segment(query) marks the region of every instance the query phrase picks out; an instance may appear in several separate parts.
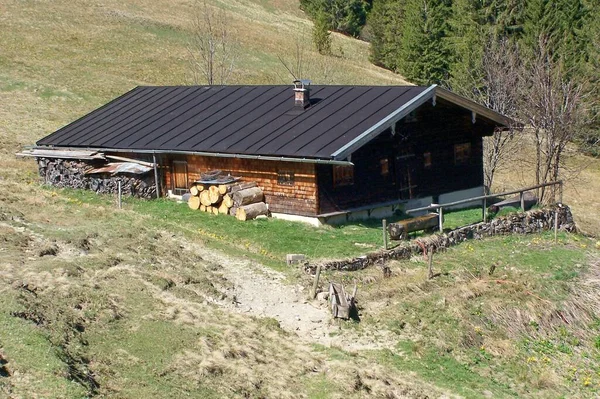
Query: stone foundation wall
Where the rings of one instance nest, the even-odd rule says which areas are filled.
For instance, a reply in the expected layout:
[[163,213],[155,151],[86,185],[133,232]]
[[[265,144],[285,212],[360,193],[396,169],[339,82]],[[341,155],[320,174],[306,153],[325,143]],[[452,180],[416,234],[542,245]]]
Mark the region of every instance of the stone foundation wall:
[[[322,270],[332,270],[353,271],[363,269],[369,266],[379,264],[383,265],[386,261],[394,259],[407,259],[415,255],[424,254],[424,248],[432,248],[435,253],[470,239],[479,239],[496,235],[540,233],[554,228],[554,215],[558,212],[558,227],[560,231],[576,232],[576,227],[569,207],[565,205],[558,205],[551,208],[537,209],[500,218],[467,226],[439,235],[433,235],[402,243],[393,249],[379,251],[355,258],[336,261],[329,261],[321,263]],[[306,272],[315,273],[317,264],[308,264],[305,268]]]
[[142,175],[134,174],[120,174],[116,175],[106,174],[101,174],[85,175],[85,171],[90,168],[100,166],[97,162],[65,159],[37,158],[39,173],[45,184],[63,188],[88,189],[97,193],[112,194],[118,192],[118,182],[121,182],[123,195],[149,199],[156,198],[156,190],[154,178],[151,172]]

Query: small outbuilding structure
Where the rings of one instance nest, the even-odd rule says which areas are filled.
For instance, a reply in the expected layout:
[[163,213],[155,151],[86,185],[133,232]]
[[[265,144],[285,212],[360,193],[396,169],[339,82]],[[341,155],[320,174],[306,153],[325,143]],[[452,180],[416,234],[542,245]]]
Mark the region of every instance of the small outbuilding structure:
[[[263,190],[270,210],[274,215],[328,223],[359,218],[384,216],[404,207],[413,207],[483,194],[482,138],[512,122],[506,117],[437,86],[311,86],[307,81],[296,81],[293,86],[206,86],[138,87],[74,122],[39,140],[33,148],[21,154],[37,157],[44,178],[48,181],[48,162],[67,162],[70,168],[100,171],[118,171],[117,165],[102,170],[103,163],[136,160],[149,167],[134,170],[143,177],[144,193],[181,195],[207,170],[219,169],[249,181],[256,181]],[[80,187],[91,188],[84,178],[77,181]],[[148,188],[155,180],[159,187]]]

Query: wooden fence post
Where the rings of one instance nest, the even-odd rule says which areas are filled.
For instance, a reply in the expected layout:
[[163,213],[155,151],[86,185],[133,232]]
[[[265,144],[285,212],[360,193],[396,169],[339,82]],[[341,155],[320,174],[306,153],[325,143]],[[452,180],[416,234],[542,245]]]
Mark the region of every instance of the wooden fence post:
[[522,191],[518,194],[520,194],[520,205],[523,212],[525,211],[525,207],[524,192]]
[[429,247],[428,250],[428,279],[432,279],[433,277],[433,247]]
[[315,280],[313,284],[313,288],[311,294],[311,299],[313,299],[315,298],[317,294],[316,290],[317,290],[321,272],[321,265],[319,264],[318,263],[315,278]]
[[563,202],[563,182],[561,179],[559,182],[559,203],[562,204]]
[[439,232],[442,233],[443,233],[443,207],[439,207],[438,209],[439,217]]
[[484,197],[482,201],[483,201],[482,212],[482,219],[484,223],[486,220],[486,215],[487,201],[487,197]]
[[557,243],[557,239],[558,223],[558,207],[557,207],[554,214],[554,237],[555,243]]
[[388,248],[388,244],[387,227],[387,223],[386,219],[382,219],[383,237],[383,246],[386,251]]
[[118,184],[118,209],[122,209],[122,183],[119,179]]

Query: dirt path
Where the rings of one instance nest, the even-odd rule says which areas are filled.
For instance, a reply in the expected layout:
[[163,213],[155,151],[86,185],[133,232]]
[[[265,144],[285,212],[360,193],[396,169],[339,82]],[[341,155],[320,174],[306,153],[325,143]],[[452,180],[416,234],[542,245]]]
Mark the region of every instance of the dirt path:
[[302,340],[327,346],[335,345],[346,350],[393,348],[394,342],[385,331],[377,331],[359,336],[354,331],[341,328],[342,321],[332,319],[327,301],[308,300],[308,292],[304,287],[285,284],[285,276],[254,261],[234,258],[214,250],[208,249],[196,243],[185,242],[183,247],[196,253],[205,260],[221,266],[220,273],[234,286],[227,289],[227,298],[214,303],[235,312],[249,314],[260,317],[268,317],[277,320],[282,328],[297,335]]

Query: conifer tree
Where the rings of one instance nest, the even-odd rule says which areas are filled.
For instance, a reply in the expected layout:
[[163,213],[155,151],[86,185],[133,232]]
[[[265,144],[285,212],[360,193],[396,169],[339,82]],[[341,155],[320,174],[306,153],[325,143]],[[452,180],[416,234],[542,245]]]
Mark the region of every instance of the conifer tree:
[[450,52],[446,38],[449,29],[448,20],[451,13],[451,0],[407,0],[404,12],[404,20],[398,60],[398,69],[401,74],[414,83],[421,84],[439,83],[447,78]]
[[328,29],[329,25],[327,21],[327,17],[324,12],[320,12],[317,16],[314,22],[313,31],[313,41],[317,50],[320,54],[327,55],[331,55],[331,48],[332,44],[331,33]]
[[370,35],[371,51],[370,56],[371,62],[375,64],[391,70],[397,70],[397,65],[398,55],[400,48],[401,33],[404,20],[404,0],[374,0],[372,8],[367,21],[367,25]]
[[482,61],[486,37],[490,35],[485,26],[485,15],[481,0],[455,0],[452,6],[452,17],[449,22],[450,28],[450,36],[448,40],[452,54],[448,84],[455,92],[469,98],[473,98],[474,93],[478,92],[483,83]]
[[581,0],[527,0],[525,12],[524,32],[522,42],[531,55],[536,52],[541,39],[546,43],[547,50],[553,61],[561,63],[568,76],[576,76],[578,70],[586,60],[586,44],[582,37],[583,24],[586,18],[586,8]]

